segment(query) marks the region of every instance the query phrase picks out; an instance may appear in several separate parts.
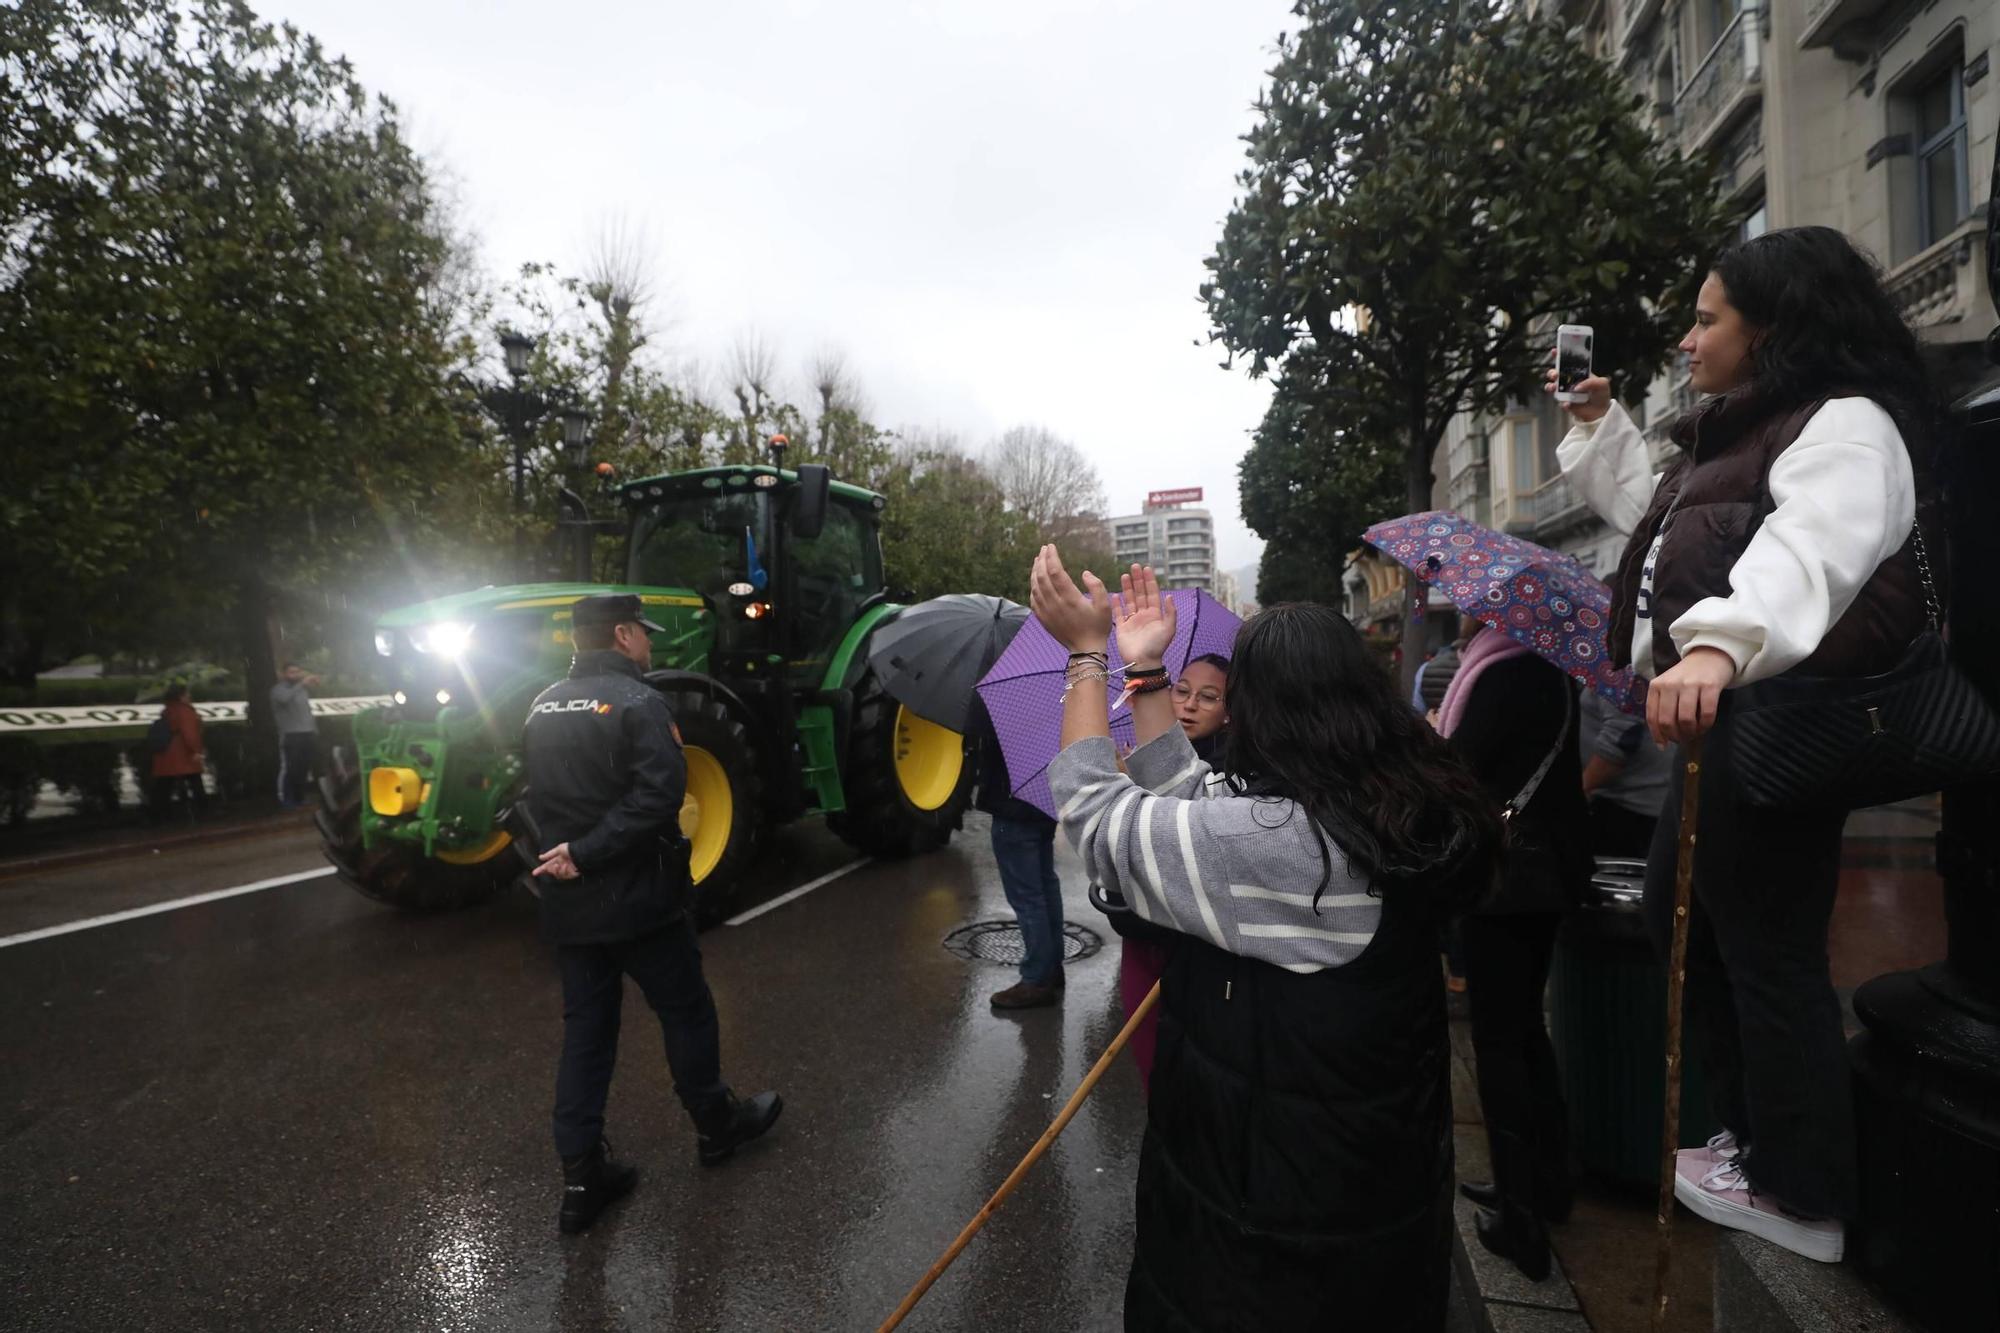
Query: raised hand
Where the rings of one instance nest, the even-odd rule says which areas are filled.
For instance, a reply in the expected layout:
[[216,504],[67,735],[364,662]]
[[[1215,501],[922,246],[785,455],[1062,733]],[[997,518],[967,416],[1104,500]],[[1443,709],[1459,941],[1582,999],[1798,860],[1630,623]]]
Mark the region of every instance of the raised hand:
[[1113,601],[1113,619],[1120,656],[1127,666],[1148,667],[1160,665],[1176,631],[1176,609],[1172,601],[1161,593],[1155,573],[1150,567],[1135,563],[1121,578],[1121,592]]
[[[1577,382],[1572,391],[1586,395],[1585,401],[1576,403],[1558,402],[1558,406],[1575,420],[1584,423],[1596,422],[1608,412],[1612,396],[1612,387],[1608,377],[1592,376]],[[1557,371],[1553,365],[1544,373],[1544,391],[1554,395],[1557,387]]]
[[1067,572],[1054,545],[1044,545],[1038,553],[1031,578],[1030,604],[1034,614],[1045,629],[1071,652],[1104,652],[1109,640],[1112,616],[1112,600],[1101,581],[1089,571],[1083,572],[1084,589],[1079,589]]

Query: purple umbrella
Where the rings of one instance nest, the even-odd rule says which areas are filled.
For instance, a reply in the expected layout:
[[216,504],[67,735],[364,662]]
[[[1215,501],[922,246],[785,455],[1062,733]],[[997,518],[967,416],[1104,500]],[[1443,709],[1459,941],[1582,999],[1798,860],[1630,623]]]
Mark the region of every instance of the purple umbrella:
[[1363,536],[1367,542],[1438,589],[1463,612],[1502,631],[1631,714],[1644,714],[1647,681],[1611,664],[1607,639],[1612,610],[1610,589],[1572,557],[1480,526],[1450,511],[1432,511],[1399,518],[1372,526]]
[[[976,686],[999,738],[1013,794],[1054,817],[1056,810],[1045,772],[1060,749],[1060,701],[1069,651],[1031,618]],[[1241,619],[1200,589],[1174,589],[1165,594],[1175,607],[1178,626],[1163,660],[1176,681],[1191,660],[1210,654],[1230,657]],[[1122,746],[1133,745],[1135,738],[1129,707],[1111,716],[1113,741]],[[1106,698],[1114,702],[1123,688],[1122,678],[1114,677]],[[1112,669],[1122,666],[1114,638],[1109,650]]]

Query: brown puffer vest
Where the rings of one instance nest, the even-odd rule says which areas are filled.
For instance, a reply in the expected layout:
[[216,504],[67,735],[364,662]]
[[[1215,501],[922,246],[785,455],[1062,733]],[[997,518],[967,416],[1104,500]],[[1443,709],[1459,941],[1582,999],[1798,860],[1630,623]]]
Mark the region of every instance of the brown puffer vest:
[[[1631,664],[1635,614],[1646,555],[1663,522],[1668,526],[1655,571],[1652,617],[1654,673],[1658,676],[1680,660],[1669,628],[1700,600],[1730,594],[1729,574],[1765,518],[1777,507],[1768,487],[1772,465],[1827,400],[1822,398],[1789,410],[1764,411],[1748,396],[1724,395],[1699,411],[1681,457],[1668,468],[1622,557],[1612,586],[1615,600],[1610,645],[1615,665]],[[1892,669],[1925,623],[1925,598],[1912,540],[1874,572],[1852,605],[1830,629],[1816,651],[1793,670],[1812,676],[1872,675]]]

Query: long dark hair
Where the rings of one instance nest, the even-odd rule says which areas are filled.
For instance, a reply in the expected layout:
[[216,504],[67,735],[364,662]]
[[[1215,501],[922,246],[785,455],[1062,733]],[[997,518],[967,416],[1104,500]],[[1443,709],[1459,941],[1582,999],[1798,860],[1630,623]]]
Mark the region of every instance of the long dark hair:
[[[1392,681],[1345,618],[1330,608],[1311,603],[1268,607],[1239,630],[1229,672],[1230,725],[1224,736],[1225,771],[1239,790],[1294,800],[1338,845],[1355,871],[1369,879],[1372,890],[1428,893],[1433,908],[1447,912],[1464,906],[1485,888],[1500,830],[1498,817],[1481,785],[1392,686]],[[1325,863],[1314,906],[1331,877],[1332,863],[1322,842]]]
[[[1751,355],[1752,379],[1730,394],[1761,417],[1830,396],[1867,396],[1892,417],[1919,473],[1926,471],[1936,424],[1936,403],[1916,337],[1882,287],[1879,267],[1840,231],[1822,225],[1776,230],[1726,247],[1711,264],[1731,303],[1756,333]],[[1674,439],[1689,445],[1699,408],[1674,424]]]

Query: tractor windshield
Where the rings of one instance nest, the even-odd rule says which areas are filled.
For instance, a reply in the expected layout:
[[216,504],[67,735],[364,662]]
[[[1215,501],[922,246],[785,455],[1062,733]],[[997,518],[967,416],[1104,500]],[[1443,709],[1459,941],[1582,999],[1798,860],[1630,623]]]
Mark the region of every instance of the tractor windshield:
[[629,582],[640,586],[689,588],[719,605],[726,605],[727,590],[733,583],[759,583],[759,574],[769,577],[768,503],[765,491],[742,491],[673,496],[652,503],[636,515],[631,550]]

